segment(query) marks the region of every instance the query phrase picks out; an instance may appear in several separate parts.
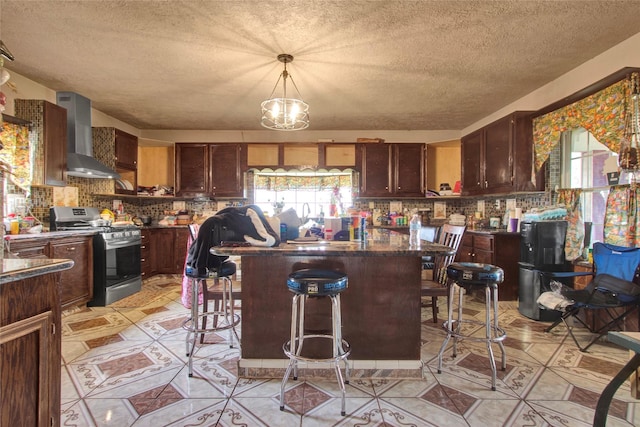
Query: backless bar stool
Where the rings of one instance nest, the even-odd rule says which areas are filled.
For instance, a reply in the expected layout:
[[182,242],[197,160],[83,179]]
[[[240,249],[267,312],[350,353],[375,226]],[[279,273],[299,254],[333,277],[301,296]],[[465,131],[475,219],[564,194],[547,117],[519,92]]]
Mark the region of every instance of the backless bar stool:
[[[342,332],[340,298],[340,293],[347,288],[348,282],[346,275],[335,271],[316,269],[303,269],[290,274],[287,281],[287,285],[290,291],[294,293],[292,302],[291,339],[283,345],[284,354],[290,359],[280,389],[280,410],[284,410],[284,401],[285,387],[292,370],[294,380],[297,380],[298,372],[298,362],[329,363],[333,364],[342,395],[341,415],[346,415],[345,408],[346,389],[345,384],[349,384],[349,368],[347,358],[350,353],[351,349],[347,341],[342,338]],[[305,304],[306,298],[327,297],[331,299],[332,327],[331,334],[305,334],[304,320],[305,316]],[[330,339],[332,343],[332,357],[324,358],[302,356],[303,345],[306,340],[319,338]],[[345,369],[345,377],[343,378],[340,368],[340,361],[344,361]]]
[[[192,368],[193,364],[192,360],[198,335],[203,337],[205,333],[229,330],[229,346],[233,349],[234,337],[240,343],[239,337],[235,328],[240,323],[240,316],[235,311],[233,292],[233,284],[230,276],[236,273],[236,264],[231,261],[223,261],[217,269],[198,269],[187,266],[185,272],[191,287],[191,316],[182,325],[187,330],[186,343],[186,354],[189,358],[188,363],[188,373],[189,377],[193,376]],[[214,311],[201,310],[198,303],[199,289],[203,289],[204,298],[207,298],[206,287],[206,279],[213,279],[217,286],[220,281],[222,285],[222,307],[214,307]],[[213,318],[212,326],[206,327],[206,320],[209,316]]]
[[[443,354],[450,338],[453,337],[453,357],[457,356],[457,342],[464,339],[476,341],[485,341],[488,351],[492,373],[492,390],[496,391],[496,366],[491,343],[498,343],[502,356],[501,370],[506,370],[506,355],[503,341],[506,337],[505,331],[498,326],[498,284],[502,282],[504,278],[503,269],[489,264],[462,262],[454,262],[447,267],[447,275],[449,279],[448,320],[442,324],[447,333],[438,355],[438,373],[441,373]],[[463,302],[464,291],[485,288],[485,322],[462,318]],[[461,328],[463,323],[479,324],[485,326],[485,337],[475,337],[462,333]],[[453,319],[453,303],[456,290],[458,294],[457,318]]]

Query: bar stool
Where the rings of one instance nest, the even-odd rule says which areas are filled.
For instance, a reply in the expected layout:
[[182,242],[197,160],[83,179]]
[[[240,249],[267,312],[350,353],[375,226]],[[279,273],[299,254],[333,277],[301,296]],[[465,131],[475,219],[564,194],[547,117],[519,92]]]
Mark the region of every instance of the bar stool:
[[[342,395],[342,404],[341,415],[345,416],[345,405],[346,391],[345,384],[349,384],[349,368],[347,358],[351,351],[350,345],[342,337],[340,293],[347,288],[348,280],[346,275],[335,271],[318,269],[303,269],[290,274],[287,281],[287,285],[290,291],[294,293],[292,302],[291,339],[283,345],[284,354],[290,359],[280,389],[280,410],[284,410],[284,399],[285,387],[292,370],[294,380],[297,380],[298,372],[298,362],[319,363],[329,363],[333,364]],[[305,333],[305,302],[308,298],[327,297],[331,299],[332,333]],[[322,358],[302,355],[304,341],[311,339],[332,339],[332,357]],[[343,378],[340,368],[341,360],[345,365],[345,377]]]
[[[236,273],[236,264],[231,261],[224,261],[215,269],[202,268],[198,269],[187,266],[184,271],[191,287],[191,315],[182,325],[187,330],[186,343],[186,354],[189,358],[188,363],[188,376],[193,377],[192,366],[192,360],[198,335],[203,337],[205,333],[229,330],[229,347],[233,348],[235,338],[240,343],[239,337],[235,328],[240,323],[240,316],[235,311],[233,283],[230,277]],[[220,307],[216,304],[213,311],[205,309],[205,303],[201,312],[198,302],[199,288],[203,289],[204,299],[208,298],[206,291],[206,279],[213,279],[216,286],[221,282],[222,286],[221,294],[222,302]],[[206,320],[209,316],[213,318],[212,326],[206,327]]]
[[[504,271],[495,265],[464,262],[454,262],[447,267],[447,276],[449,280],[448,320],[442,324],[447,333],[438,355],[438,374],[442,369],[442,357],[450,338],[453,337],[453,357],[457,356],[457,341],[465,339],[475,341],[485,341],[488,351],[492,373],[492,390],[496,391],[496,366],[491,343],[498,343],[502,356],[501,370],[506,370],[506,355],[503,341],[506,337],[506,332],[498,326],[498,284],[504,280]],[[462,313],[463,307],[463,295],[466,290],[485,288],[485,322],[467,319],[463,319]],[[485,337],[475,337],[461,332],[462,323],[485,325]],[[456,290],[458,295],[457,317],[453,319],[453,303]]]

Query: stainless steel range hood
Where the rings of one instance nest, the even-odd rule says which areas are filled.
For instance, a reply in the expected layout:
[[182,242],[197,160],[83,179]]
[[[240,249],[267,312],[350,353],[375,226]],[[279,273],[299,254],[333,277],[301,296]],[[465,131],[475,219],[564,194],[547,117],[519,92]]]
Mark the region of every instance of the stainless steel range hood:
[[67,155],[67,175],[86,178],[100,178],[119,179],[120,175],[115,171],[96,160],[93,156],[93,147],[91,121],[91,100],[73,92],[57,92],[57,104],[67,109],[68,146]]

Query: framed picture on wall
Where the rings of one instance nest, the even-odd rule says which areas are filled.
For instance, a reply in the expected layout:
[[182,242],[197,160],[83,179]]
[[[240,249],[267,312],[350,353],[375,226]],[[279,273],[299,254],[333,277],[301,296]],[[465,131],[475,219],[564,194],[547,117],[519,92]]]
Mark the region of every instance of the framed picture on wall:
[[434,204],[434,219],[446,219],[446,202],[441,202],[435,201]]

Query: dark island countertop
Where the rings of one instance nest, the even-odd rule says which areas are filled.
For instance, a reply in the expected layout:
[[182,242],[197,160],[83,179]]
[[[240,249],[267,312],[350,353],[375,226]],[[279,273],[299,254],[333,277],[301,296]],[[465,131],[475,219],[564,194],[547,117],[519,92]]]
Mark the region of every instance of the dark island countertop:
[[72,268],[74,264],[73,260],[65,259],[4,259],[2,262],[2,269],[0,272],[0,285],[46,274],[66,270]]
[[210,250],[214,255],[257,256],[384,256],[428,256],[448,254],[454,253],[449,247],[441,244],[422,241],[419,247],[409,246],[409,235],[385,229],[372,229],[366,242],[354,241],[327,241],[323,240],[302,242],[290,241],[285,242],[276,247],[245,246],[233,247],[215,247]]

